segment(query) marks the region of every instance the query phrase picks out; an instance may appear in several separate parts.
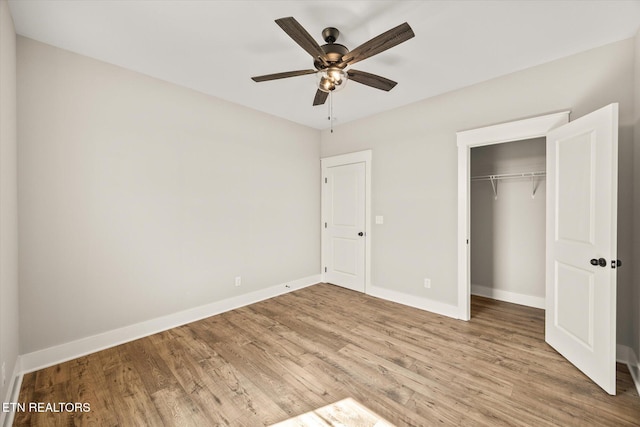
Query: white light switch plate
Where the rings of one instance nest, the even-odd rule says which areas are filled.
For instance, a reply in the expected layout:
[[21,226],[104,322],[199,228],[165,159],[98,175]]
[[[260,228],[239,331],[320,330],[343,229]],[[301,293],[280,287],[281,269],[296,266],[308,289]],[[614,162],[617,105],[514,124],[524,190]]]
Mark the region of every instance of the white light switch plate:
[[375,216],[375,223],[378,224],[382,224],[384,223],[384,219],[383,216],[379,215],[377,216]]

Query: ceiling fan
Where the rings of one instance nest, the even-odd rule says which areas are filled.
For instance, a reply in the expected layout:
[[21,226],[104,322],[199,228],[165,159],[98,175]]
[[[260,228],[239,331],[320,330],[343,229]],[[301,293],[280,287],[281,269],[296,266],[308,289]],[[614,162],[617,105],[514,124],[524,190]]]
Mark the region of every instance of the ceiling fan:
[[346,46],[335,43],[340,33],[337,28],[331,27],[326,28],[321,32],[326,44],[320,46],[306,30],[291,16],[274,20],[294,41],[313,57],[315,69],[298,70],[252,77],[253,81],[260,82],[311,74],[316,74],[318,86],[313,102],[314,106],[324,104],[329,94],[344,87],[348,79],[375,88],[386,91],[390,90],[398,83],[389,79],[374,74],[352,69],[346,70],[346,68],[356,63],[386,50],[412,38],[415,36],[411,28],[406,22],[381,34],[350,51]]

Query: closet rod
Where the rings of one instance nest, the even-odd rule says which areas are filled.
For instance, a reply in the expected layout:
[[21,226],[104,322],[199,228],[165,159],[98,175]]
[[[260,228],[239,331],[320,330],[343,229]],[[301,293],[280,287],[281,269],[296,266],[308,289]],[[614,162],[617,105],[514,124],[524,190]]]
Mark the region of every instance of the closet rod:
[[546,171],[538,171],[536,172],[512,173],[507,174],[503,174],[487,175],[471,177],[471,181],[491,181],[493,191],[495,200],[497,200],[498,196],[497,181],[504,179],[530,178],[532,187],[531,190],[531,195],[532,199],[535,197],[537,186],[536,178],[544,178],[546,175]]
[[546,176],[546,171],[538,171],[534,172],[515,173],[501,174],[486,175],[471,177],[471,181],[491,181],[504,179],[525,178],[538,177],[542,177]]

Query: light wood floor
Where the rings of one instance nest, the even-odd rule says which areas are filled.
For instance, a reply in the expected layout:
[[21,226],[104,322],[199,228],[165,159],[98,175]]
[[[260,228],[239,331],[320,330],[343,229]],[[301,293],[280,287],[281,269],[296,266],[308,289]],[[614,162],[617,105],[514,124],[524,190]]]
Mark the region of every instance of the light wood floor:
[[477,297],[472,298],[472,321],[464,322],[402,306],[326,284],[320,284],[25,375],[20,395],[20,402],[90,402],[90,413],[17,413],[14,425],[179,426],[257,426],[277,423],[347,398],[396,425],[427,426],[440,425],[499,426],[621,426],[640,425],[640,400],[625,366],[618,365],[617,397],[607,395],[544,343],[544,311]]

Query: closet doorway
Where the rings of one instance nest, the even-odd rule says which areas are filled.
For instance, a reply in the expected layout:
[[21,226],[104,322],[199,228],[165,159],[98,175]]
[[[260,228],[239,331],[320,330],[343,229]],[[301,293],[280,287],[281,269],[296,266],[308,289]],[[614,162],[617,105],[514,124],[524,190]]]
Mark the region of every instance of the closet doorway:
[[[567,124],[569,120],[569,111],[557,113],[465,131],[457,132],[458,157],[458,300],[459,319],[470,320],[471,316],[470,307],[471,281],[471,232],[470,204],[471,170],[471,149],[518,141],[523,141],[538,138],[545,138],[551,130]],[[500,182],[496,186],[500,188]]]
[[470,274],[471,294],[541,309],[545,309],[545,273],[546,137],[471,148],[470,183],[470,261]]

